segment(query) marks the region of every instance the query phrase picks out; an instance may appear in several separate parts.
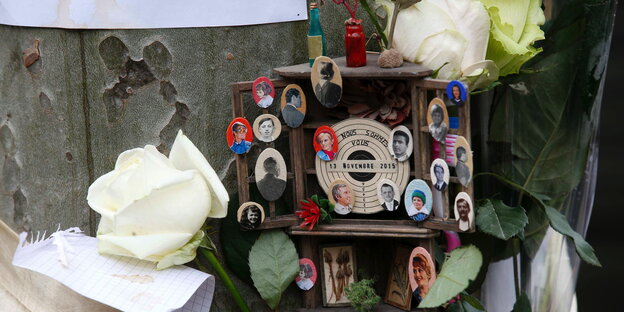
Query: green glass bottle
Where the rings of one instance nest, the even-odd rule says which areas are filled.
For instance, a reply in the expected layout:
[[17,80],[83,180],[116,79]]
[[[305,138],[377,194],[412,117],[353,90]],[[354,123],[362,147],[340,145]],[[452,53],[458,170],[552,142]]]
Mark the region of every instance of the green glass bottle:
[[317,56],[326,55],[326,43],[325,38],[320,22],[319,15],[318,6],[316,2],[310,2],[310,23],[307,38],[308,47],[309,59],[310,66],[312,66]]

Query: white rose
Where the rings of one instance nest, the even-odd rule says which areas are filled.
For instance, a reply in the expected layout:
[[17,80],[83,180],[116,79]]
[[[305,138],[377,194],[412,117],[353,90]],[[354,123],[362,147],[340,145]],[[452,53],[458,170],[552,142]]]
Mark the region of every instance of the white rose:
[[[401,10],[397,17],[394,33],[393,46],[403,55],[404,59],[415,63],[419,63],[438,71],[437,79],[457,79],[462,76],[468,76],[481,75],[485,70],[489,70],[487,79],[492,82],[498,78],[498,71],[493,62],[485,60],[489,37],[490,21],[487,11],[478,0],[423,0],[408,8]],[[387,0],[377,0],[386,10],[390,22],[394,8],[394,3]]]
[[177,264],[182,264],[192,260],[203,235],[201,228],[207,217],[223,218],[227,213],[228,194],[217,175],[200,152],[180,130],[173,145],[169,159],[161,154],[151,145],[126,151],[119,155],[114,170],[98,178],[89,188],[87,198],[89,206],[102,216],[97,232],[99,252],[133,257],[158,262],[157,268],[161,269]]

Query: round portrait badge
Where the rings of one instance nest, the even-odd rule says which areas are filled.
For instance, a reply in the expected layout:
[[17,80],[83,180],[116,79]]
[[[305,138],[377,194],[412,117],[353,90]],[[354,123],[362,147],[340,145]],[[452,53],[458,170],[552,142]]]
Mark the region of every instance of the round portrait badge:
[[287,170],[285,162],[281,154],[276,150],[272,148],[267,148],[258,156],[255,167],[255,174],[256,184],[261,195],[268,201],[274,201],[280,198],[286,188]]
[[299,258],[299,266],[300,270],[295,280],[298,287],[303,290],[307,290],[311,289],[314,285],[317,279],[318,274],[315,266],[312,260],[305,258]]
[[446,162],[442,159],[438,158],[433,161],[430,170],[431,179],[434,189],[441,192],[445,190],[448,185],[450,177],[449,168]]
[[387,179],[395,182],[401,192],[409,182],[410,167],[409,162],[399,162],[390,155],[388,151],[389,140],[391,131],[386,125],[370,119],[352,118],[340,122],[332,126],[337,138],[338,150],[335,158],[331,161],[324,161],[316,156],[315,165],[319,184],[330,197],[331,193],[330,185],[335,181],[341,179],[347,182],[350,186],[355,198],[352,209],[352,213],[369,214],[379,212],[384,210],[377,198],[377,187],[380,180]]
[[287,125],[292,128],[296,128],[300,126],[304,119],[306,112],[306,99],[301,87],[295,84],[291,84],[286,86],[282,93],[281,100],[281,113],[284,120]]
[[462,136],[458,136],[456,139],[453,150],[455,171],[458,178],[460,182],[463,186],[468,186],[472,176],[473,170],[473,161],[472,152],[469,144],[467,140]]
[[254,230],[264,222],[265,215],[263,207],[259,204],[255,202],[247,202],[241,205],[237,212],[237,219],[240,225],[243,230]]
[[266,77],[259,77],[254,81],[252,86],[253,92],[252,92],[254,100],[259,107],[264,108],[268,108],[273,102],[275,94],[275,90],[273,85],[271,81]]
[[410,130],[406,126],[401,125],[394,128],[391,133],[390,138],[392,138],[392,144],[387,147],[393,157],[399,161],[404,161],[408,159],[411,155],[413,150],[413,138]]
[[329,57],[324,56],[320,56],[316,58],[311,70],[311,81],[315,96],[323,106],[330,108],[337,106],[342,94],[342,80],[339,68]]
[[334,159],[338,150],[338,147],[336,135],[333,130],[333,129],[327,126],[320,126],[316,131],[313,138],[313,142],[314,148],[316,152],[317,157],[325,161],[330,161]]
[[281,124],[277,117],[271,114],[264,114],[257,117],[254,122],[253,127],[253,131],[256,138],[261,141],[266,142],[271,142],[275,140],[280,135],[281,131]]
[[422,300],[428,293],[436,278],[436,272],[434,263],[429,253],[422,247],[415,247],[409,258],[408,273],[411,288],[413,291],[412,295],[417,306]]
[[432,204],[432,194],[431,190],[426,182],[419,179],[415,179],[408,184],[404,195],[404,202],[408,216],[414,220],[420,222],[428,218],[431,212]]
[[454,211],[456,220],[459,221],[459,229],[462,231],[466,231],[472,228],[474,217],[474,211],[471,199],[469,195],[464,192],[460,192],[455,199]]
[[241,117],[237,117],[230,123],[226,131],[226,137],[228,145],[233,152],[237,154],[243,154],[248,152],[251,146],[251,143],[253,139],[252,129],[249,123],[246,119]]
[[436,141],[443,142],[447,134],[449,127],[449,119],[447,110],[443,100],[439,98],[433,98],[428,107],[428,111],[426,119],[429,127],[429,131],[432,136]]
[[449,82],[446,88],[446,94],[449,99],[450,103],[460,106],[464,105],[467,98],[467,92],[465,87],[462,82],[456,80],[452,80],[454,81]]

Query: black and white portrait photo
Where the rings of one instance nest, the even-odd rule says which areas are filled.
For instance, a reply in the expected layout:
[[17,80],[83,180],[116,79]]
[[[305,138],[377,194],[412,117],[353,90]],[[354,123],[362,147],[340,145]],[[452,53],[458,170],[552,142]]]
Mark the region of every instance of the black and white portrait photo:
[[257,203],[253,202],[247,202],[240,206],[237,212],[237,219],[240,225],[243,230],[253,230],[260,226],[264,220],[264,211],[261,205]]
[[281,111],[282,117],[287,125],[292,128],[296,128],[300,126],[303,121],[305,116],[306,108],[305,96],[299,86],[294,84],[292,84],[287,86],[284,90],[282,94]]
[[466,139],[462,136],[458,136],[456,141],[454,150],[455,160],[455,172],[460,182],[464,186],[468,186],[471,180],[472,172],[472,153],[469,145]]
[[378,198],[381,205],[386,211],[395,211],[398,209],[400,202],[400,192],[398,186],[392,181],[388,179],[383,179],[378,182],[378,188],[377,190],[378,194]]
[[433,161],[430,170],[431,177],[432,183],[434,189],[441,192],[447,188],[449,181],[450,177],[449,170],[448,166],[444,160],[438,158]]
[[455,217],[459,222],[459,228],[462,232],[471,229],[474,218],[474,211],[472,208],[472,202],[469,195],[465,192],[461,192],[456,196],[454,208]]
[[272,148],[266,148],[259,156],[256,163],[255,170],[256,185],[262,196],[269,201],[275,201],[281,197],[286,187],[286,167],[284,159],[278,151]]
[[338,66],[328,57],[321,56],[316,59],[311,71],[311,79],[315,95],[321,104],[326,107],[331,108],[337,106],[342,95],[342,81]]
[[428,111],[427,120],[429,127],[429,131],[432,136],[436,141],[443,142],[445,138],[449,128],[449,123],[445,105],[443,101],[438,98],[434,98],[429,105]]
[[281,124],[276,116],[269,114],[265,114],[258,116],[254,122],[253,127],[254,134],[257,139],[263,142],[271,142],[275,140],[280,135],[281,131]]
[[390,153],[396,160],[400,161],[404,161],[408,159],[411,155],[413,150],[413,141],[411,133],[407,127],[403,126],[398,126],[393,129],[391,133],[391,142],[388,146]]

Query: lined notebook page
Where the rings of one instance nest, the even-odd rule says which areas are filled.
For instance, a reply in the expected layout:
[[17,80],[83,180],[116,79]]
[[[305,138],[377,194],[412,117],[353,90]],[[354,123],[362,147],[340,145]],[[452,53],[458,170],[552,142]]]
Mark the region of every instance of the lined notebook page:
[[68,242],[63,249],[68,265],[62,265],[60,248],[53,243],[55,238],[44,239],[30,244],[26,243],[26,233],[20,234],[20,241],[13,260],[14,265],[39,272],[57,280],[82,295],[123,311],[209,311],[214,291],[215,281],[213,276],[186,266],[177,266],[157,272],[154,263],[127,257],[102,255],[97,252],[97,239],[67,230],[61,236]]

